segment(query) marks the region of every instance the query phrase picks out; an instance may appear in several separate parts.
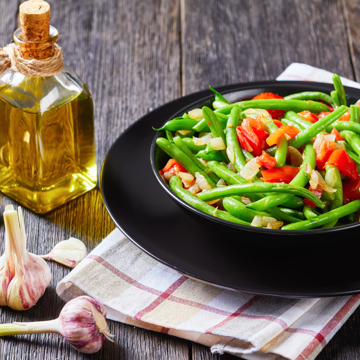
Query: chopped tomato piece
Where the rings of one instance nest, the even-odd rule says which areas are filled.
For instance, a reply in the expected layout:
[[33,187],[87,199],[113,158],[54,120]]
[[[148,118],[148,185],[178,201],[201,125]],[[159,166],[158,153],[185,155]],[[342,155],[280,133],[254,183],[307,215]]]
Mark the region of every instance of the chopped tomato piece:
[[252,148],[247,140],[247,139],[243,134],[242,130],[240,126],[238,126],[236,130],[238,139],[240,144],[243,149],[251,153],[253,150],[253,148]]
[[[323,189],[319,184],[314,190],[311,186],[307,189],[320,199],[323,193]],[[312,207],[316,207],[316,206],[312,201],[308,199],[304,199],[305,204],[306,204]]]
[[336,143],[331,141],[323,140],[322,141],[319,147],[316,151],[316,165],[319,170],[323,170],[327,161],[334,150],[336,146]]
[[331,132],[332,135],[333,133],[336,137],[336,140],[339,141],[344,141],[344,140],[338,131],[334,126],[333,129]]
[[283,125],[282,127],[281,127],[269,136],[266,141],[269,146],[271,146],[279,143],[283,136],[286,134],[291,138],[295,137],[300,131],[300,130],[296,128],[297,127]]
[[331,113],[329,112],[321,111],[323,112],[320,112],[317,116],[319,120],[326,116],[327,115]]
[[337,120],[339,121],[349,121],[350,119],[350,110],[348,111]]
[[344,205],[352,201],[360,199],[360,176],[358,176],[355,180],[351,179],[347,179],[342,182],[343,190],[343,203]]
[[250,152],[255,156],[261,155],[262,150],[266,148],[265,140],[268,136],[268,133],[264,129],[263,125],[259,118],[253,119],[255,118],[247,118],[243,120],[243,121],[240,127],[237,128],[237,132],[239,141],[242,147],[246,150]]
[[282,122],[278,120],[273,120],[273,121],[279,128],[283,126]]
[[305,120],[309,121],[309,122],[313,123],[317,122],[319,118],[314,114],[307,110],[306,110],[299,113],[298,114],[299,116]]
[[275,167],[276,163],[276,159],[263,150],[262,153],[262,155],[258,157],[256,162],[260,165],[268,169],[272,169]]
[[285,167],[270,169],[272,170],[265,170],[261,171],[264,181],[274,183],[279,182],[286,183],[290,183],[297,174],[299,172],[299,168],[295,167],[287,166],[283,166]]
[[[284,98],[273,93],[261,93],[253,98],[252,100],[256,100],[275,99],[284,99]],[[286,111],[280,110],[271,110],[267,109],[267,110],[273,119],[278,119],[282,118],[285,112]]]
[[337,166],[339,170],[342,174],[347,176],[355,181],[358,177],[358,171],[357,167],[355,163],[347,153],[344,149],[336,149],[330,156],[327,162],[326,161],[326,165],[333,165]]
[[164,168],[162,169],[163,173],[168,172],[173,173],[171,174],[176,174],[180,172],[187,172],[187,170],[179,163],[175,160],[174,159],[170,159]]

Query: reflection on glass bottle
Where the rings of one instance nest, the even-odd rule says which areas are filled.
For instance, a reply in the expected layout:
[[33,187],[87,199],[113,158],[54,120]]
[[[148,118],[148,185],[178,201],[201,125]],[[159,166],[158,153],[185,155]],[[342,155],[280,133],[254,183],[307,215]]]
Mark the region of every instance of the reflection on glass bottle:
[[[0,76],[0,190],[37,213],[44,213],[80,195],[96,186],[97,176],[95,153],[93,109],[92,99],[88,88],[72,70],[65,66],[61,72],[51,77],[34,77],[26,76],[8,69]],[[14,33],[14,40],[20,46],[26,46],[26,42],[21,37],[21,28]],[[49,43],[54,43],[58,37],[57,29],[50,27],[50,34]]]

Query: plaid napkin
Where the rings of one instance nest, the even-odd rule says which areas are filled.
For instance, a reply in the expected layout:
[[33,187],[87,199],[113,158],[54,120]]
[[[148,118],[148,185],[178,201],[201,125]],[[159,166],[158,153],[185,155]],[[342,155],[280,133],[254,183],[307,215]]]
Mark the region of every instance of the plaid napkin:
[[[191,279],[159,263],[147,255],[126,239],[117,228],[106,238],[73,270],[57,285],[57,294],[66,301],[78,296],[86,294],[99,300],[106,306],[109,319],[151,330],[167,333],[211,347],[211,352],[221,354],[226,352],[250,360],[271,360],[284,359],[299,360],[314,359],[358,306],[360,302],[360,295],[315,299],[286,299],[245,294],[221,289]],[[332,74],[303,64],[293,64],[277,79],[282,80],[298,79],[330,82]]]

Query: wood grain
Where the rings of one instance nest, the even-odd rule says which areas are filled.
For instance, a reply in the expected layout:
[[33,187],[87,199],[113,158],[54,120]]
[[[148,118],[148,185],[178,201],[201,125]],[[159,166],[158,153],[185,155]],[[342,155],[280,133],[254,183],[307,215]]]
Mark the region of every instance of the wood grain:
[[[181,95],[180,72],[179,3],[175,1],[167,2],[156,0],[144,2],[133,2],[110,0],[105,3],[87,0],[86,5],[80,0],[51,1],[52,23],[61,33],[59,44],[63,50],[65,61],[86,82],[94,98],[98,172],[109,148],[116,138],[132,123],[150,110]],[[84,241],[90,251],[115,227],[102,202],[100,191],[96,189],[44,216],[39,216],[24,209],[28,240],[28,250],[37,254],[46,253],[59,241],[74,236]],[[110,321],[110,331],[116,335],[113,343],[107,342],[99,353],[90,357],[94,359],[189,359],[188,342]],[[17,359],[27,356],[36,359],[74,359],[91,358],[75,351],[61,337],[50,334],[0,338],[0,358]],[[53,276],[51,284],[35,307],[25,312],[15,312],[8,308],[0,308],[0,322],[47,320],[57,317],[64,303],[55,293],[56,284],[71,270],[55,263],[49,263]],[[16,26],[17,3],[1,1],[0,24],[0,40],[4,45],[9,41]],[[1,214],[5,205],[15,202],[2,195]],[[1,224],[0,249],[2,254],[4,229]]]

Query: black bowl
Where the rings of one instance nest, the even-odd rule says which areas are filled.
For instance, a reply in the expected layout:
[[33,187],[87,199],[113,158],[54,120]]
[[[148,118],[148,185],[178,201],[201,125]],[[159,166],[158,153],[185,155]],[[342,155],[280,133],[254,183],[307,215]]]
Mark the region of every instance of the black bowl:
[[[163,168],[170,157],[155,144],[158,137],[165,136],[165,132],[161,131],[156,133],[152,142],[150,152],[150,156],[151,166],[155,177],[162,188],[175,202],[183,207],[186,211],[190,211],[201,219],[205,217],[204,226],[213,226],[220,227],[225,226],[238,230],[238,236],[240,241],[256,246],[287,247],[289,246],[288,236],[292,235],[291,248],[297,243],[302,246],[307,243],[321,246],[326,243],[354,236],[360,225],[360,222],[326,229],[322,229],[287,231],[253,227],[229,222],[207,214],[193,207],[178,197],[162,179],[159,174],[159,170]],[[287,81],[285,82],[267,82],[232,85],[230,90],[224,87],[218,89],[230,102],[234,102],[249,99],[263,92],[271,92],[283,96],[305,91],[321,91],[329,94],[333,89],[332,85],[323,83]],[[205,105],[210,106],[214,98],[211,94],[198,101],[189,103],[189,105],[180,109],[176,109],[173,114],[167,121],[178,116],[192,109],[201,107]],[[360,89],[345,87],[348,104],[354,104],[360,97]],[[249,232],[245,235],[243,231]],[[297,237],[296,241],[293,236]]]

